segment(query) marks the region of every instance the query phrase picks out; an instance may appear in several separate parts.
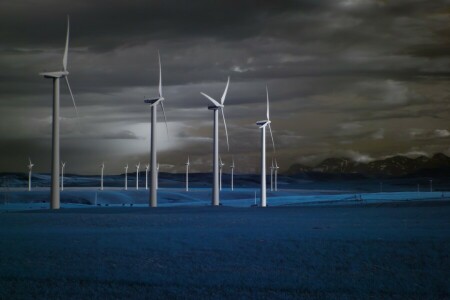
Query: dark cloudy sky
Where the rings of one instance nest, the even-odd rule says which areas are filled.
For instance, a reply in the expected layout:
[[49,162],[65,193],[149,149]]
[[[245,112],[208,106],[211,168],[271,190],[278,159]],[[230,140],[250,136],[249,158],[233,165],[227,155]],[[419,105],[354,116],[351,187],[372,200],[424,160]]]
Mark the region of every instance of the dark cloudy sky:
[[38,172],[49,172],[50,166],[52,82],[37,75],[40,71],[60,70],[65,36],[67,13],[71,18],[71,34],[69,58],[70,81],[81,116],[77,119],[65,86],[61,84],[61,157],[67,161],[66,172],[98,173],[101,162],[106,161],[105,173],[121,173],[125,164],[146,163],[149,151],[149,109],[143,103],[143,98],[156,95],[158,78],[157,50],[161,50],[166,110],[171,134],[168,140],[162,123],[158,123],[161,171],[183,170],[186,157],[190,154],[193,171],[210,170],[211,154],[212,112],[207,110],[208,101],[198,94],[202,91],[219,98],[228,76],[232,78],[226,104],[231,149],[227,154],[224,142],[220,148],[226,164],[234,154],[238,172],[254,172],[257,168],[259,145],[259,130],[254,122],[265,116],[265,84],[269,87],[272,106],[271,114],[278,159],[283,170],[294,162],[312,164],[328,156],[345,156],[364,161],[400,153],[413,155],[443,152],[450,155],[450,0],[391,0],[217,1],[206,0],[182,1],[30,0],[1,1],[0,6],[0,171],[26,171],[27,157],[31,156]]

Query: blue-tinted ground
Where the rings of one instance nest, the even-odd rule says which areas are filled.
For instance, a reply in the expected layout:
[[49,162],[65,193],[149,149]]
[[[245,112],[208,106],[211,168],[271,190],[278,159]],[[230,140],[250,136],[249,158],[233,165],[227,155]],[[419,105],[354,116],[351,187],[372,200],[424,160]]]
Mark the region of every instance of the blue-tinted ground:
[[169,298],[194,299],[441,299],[450,298],[450,203],[446,201],[415,201],[411,202],[382,203],[334,206],[286,206],[262,208],[208,207],[163,207],[156,209],[129,207],[96,207],[55,211],[0,212],[0,299],[165,299]]

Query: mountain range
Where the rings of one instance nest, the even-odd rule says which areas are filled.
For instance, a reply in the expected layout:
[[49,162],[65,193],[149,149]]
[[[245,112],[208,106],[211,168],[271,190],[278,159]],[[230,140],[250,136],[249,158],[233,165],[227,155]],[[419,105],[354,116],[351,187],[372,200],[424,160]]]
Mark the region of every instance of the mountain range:
[[357,162],[347,158],[327,158],[317,165],[312,167],[297,163],[290,166],[284,174],[290,176],[302,174],[337,174],[367,177],[393,177],[416,176],[424,177],[425,176],[432,176],[437,177],[450,176],[450,158],[442,153],[437,153],[430,157],[424,156],[420,156],[416,158],[411,158],[399,155],[390,157],[385,159],[372,161],[367,163]]

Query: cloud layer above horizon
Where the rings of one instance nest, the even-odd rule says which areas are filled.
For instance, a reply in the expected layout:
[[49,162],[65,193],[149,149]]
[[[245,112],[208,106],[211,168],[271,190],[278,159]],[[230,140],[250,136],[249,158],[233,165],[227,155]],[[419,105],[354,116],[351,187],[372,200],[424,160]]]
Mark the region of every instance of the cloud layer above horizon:
[[44,0],[36,4],[23,0],[0,3],[0,104],[0,149],[1,154],[0,171],[25,171],[30,155],[39,173],[50,171],[52,86],[51,81],[38,76],[38,72],[60,70],[66,30],[66,14],[71,16],[71,31],[69,59],[70,82],[80,111],[77,119],[66,86],[61,84],[61,158],[67,161],[66,172],[98,173],[102,160],[106,163],[105,173],[121,173],[125,164],[147,163],[149,150],[149,109],[142,100],[157,94],[158,72],[157,50],[161,52],[164,92],[170,135],[168,140],[163,123],[158,123],[161,171],[181,171],[189,154],[192,171],[208,171],[211,163],[212,114],[207,109],[208,102],[199,92],[219,97],[223,91],[227,76],[232,76],[225,110],[230,138],[230,152],[226,152],[223,131],[221,149],[225,164],[234,156],[237,172],[256,172],[259,155],[259,131],[254,122],[265,117],[265,85],[269,88],[272,120],[278,160],[283,170],[296,161],[311,165],[329,156],[345,156],[364,161],[398,153],[409,154],[442,152],[450,155],[450,126],[450,1],[400,0],[210,1],[109,1],[99,0],[66,1]]

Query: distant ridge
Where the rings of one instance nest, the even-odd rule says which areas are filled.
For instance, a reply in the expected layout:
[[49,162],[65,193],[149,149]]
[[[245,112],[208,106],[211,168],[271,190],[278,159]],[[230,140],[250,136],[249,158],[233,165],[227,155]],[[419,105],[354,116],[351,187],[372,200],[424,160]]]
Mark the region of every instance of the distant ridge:
[[373,161],[368,163],[356,162],[347,158],[327,158],[314,167],[309,167],[302,164],[292,164],[287,171],[282,174],[291,176],[310,173],[335,174],[360,175],[364,177],[393,177],[416,176],[450,176],[450,158],[442,153],[436,153],[432,157],[420,156],[416,158],[411,158],[399,155],[380,160]]

